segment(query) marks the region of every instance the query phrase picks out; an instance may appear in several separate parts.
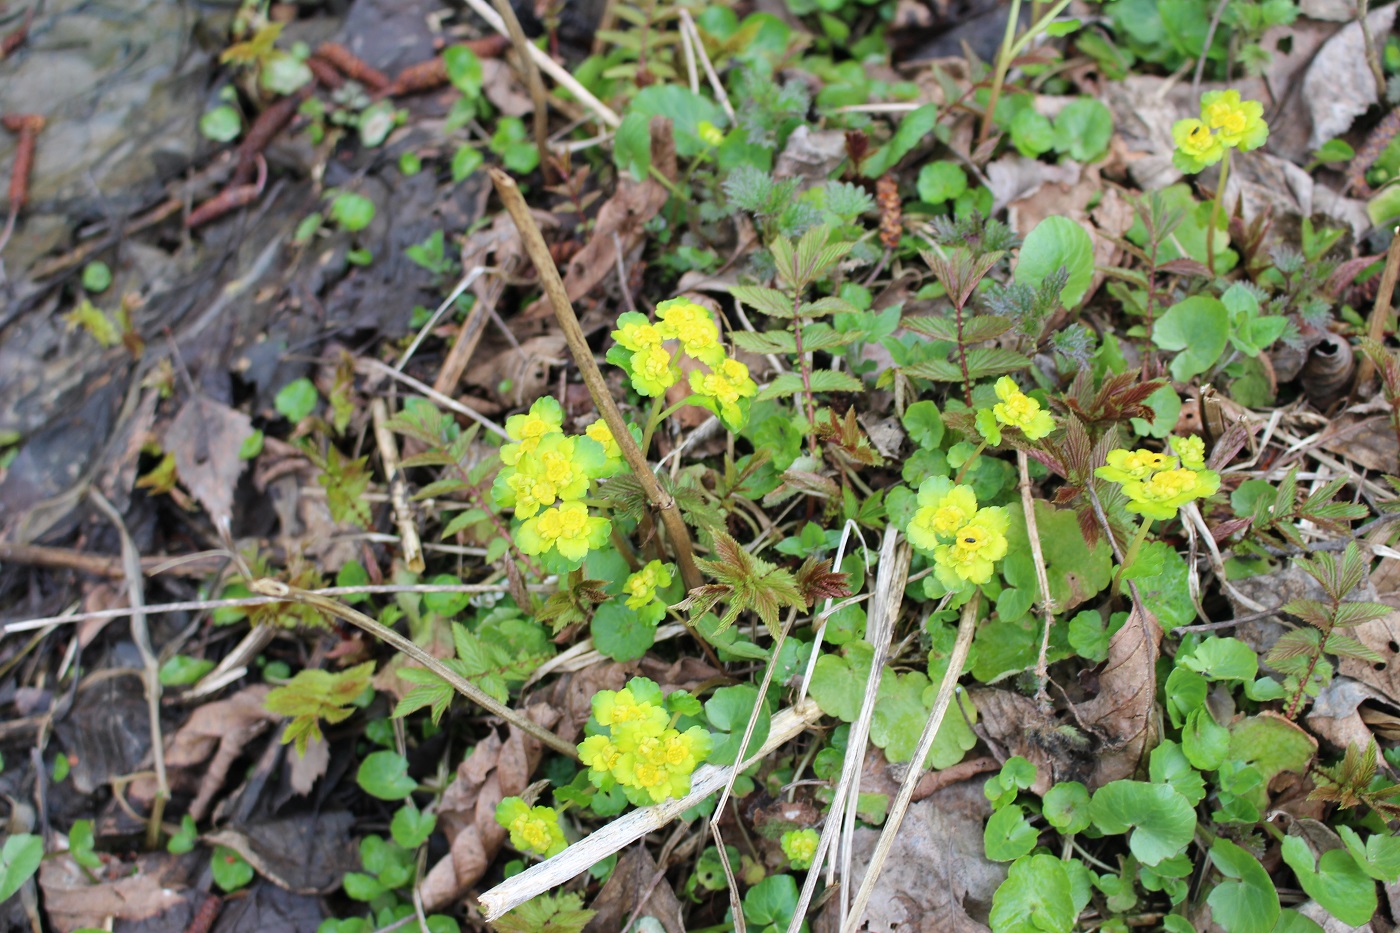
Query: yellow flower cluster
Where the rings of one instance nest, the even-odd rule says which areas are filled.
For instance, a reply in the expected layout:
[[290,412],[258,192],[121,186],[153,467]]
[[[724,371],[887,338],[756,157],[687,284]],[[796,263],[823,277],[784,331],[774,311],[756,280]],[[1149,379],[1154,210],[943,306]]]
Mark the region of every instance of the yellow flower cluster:
[[665,345],[674,340],[681,353],[707,366],[708,371],[692,370],[689,380],[695,403],[714,412],[729,430],[740,430],[747,418],[749,401],[757,395],[757,387],[744,364],[727,356],[713,315],[705,308],[687,299],[675,298],[656,305],[656,323],[636,311],[618,317],[618,329],[612,333],[616,345],[608,351],[608,360],[626,370],[635,390],[643,396],[654,397],[661,395],[679,380],[680,370],[672,351]]
[[1183,172],[1194,174],[1221,160],[1227,149],[1236,148],[1245,151],[1256,149],[1267,140],[1269,129],[1263,117],[1262,104],[1255,100],[1241,100],[1238,90],[1211,91],[1201,96],[1201,118],[1176,121],[1172,130],[1175,143],[1174,162]]
[[799,830],[794,830],[784,833],[780,840],[781,848],[794,869],[803,870],[809,868],[816,855],[819,843],[819,836],[816,830],[810,828]]
[[588,766],[590,782],[603,791],[620,785],[630,802],[643,807],[689,793],[691,773],[710,753],[713,744],[709,732],[701,726],[692,726],[683,733],[674,728],[664,705],[660,688],[653,681],[639,677],[632,679],[624,689],[617,691],[599,691],[592,699],[593,718],[588,725],[591,730],[595,721],[599,729],[578,745],[581,762]]
[[672,566],[652,559],[645,567],[629,576],[623,585],[623,592],[627,594],[625,603],[628,608],[635,610],[639,619],[651,625],[658,625],[666,613],[666,602],[658,597],[657,590],[670,586],[673,579]]
[[1117,449],[1107,453],[1107,464],[1094,472],[1098,478],[1119,484],[1130,501],[1125,508],[1150,519],[1166,520],[1174,517],[1181,506],[1193,500],[1210,496],[1219,489],[1220,478],[1217,472],[1205,468],[1203,441],[1198,437],[1173,437],[1170,445],[1175,456],[1142,449],[1132,451]]
[[998,446],[1001,442],[1001,425],[1017,428],[1029,440],[1037,440],[1051,433],[1055,427],[1054,419],[1048,411],[1043,410],[1039,402],[1021,391],[1013,379],[1004,375],[995,383],[995,392],[1000,401],[991,408],[978,411],[975,423],[978,431],[991,446]]
[[959,590],[969,583],[980,585],[990,581],[996,563],[1006,555],[1008,546],[1005,535],[1010,523],[1005,509],[999,506],[979,507],[973,490],[967,485],[955,485],[946,477],[930,477],[921,485],[918,495],[918,508],[905,531],[908,539],[916,547],[934,556],[936,577],[949,590]]
[[526,554],[544,554],[555,550],[568,561],[578,562],[591,550],[604,544],[611,528],[607,519],[590,515],[583,502],[592,480],[616,473],[621,457],[609,458],[606,441],[613,441],[609,433],[603,441],[592,428],[586,435],[567,436],[562,432],[563,410],[553,398],[544,397],[536,401],[528,413],[510,417],[505,427],[512,442],[501,449],[503,468],[497,475],[491,492],[498,505],[511,508],[523,522],[516,536],[517,545]]
[[538,806],[532,807],[519,797],[506,797],[499,802],[495,811],[495,818],[498,824],[509,831],[511,843],[518,851],[538,854],[547,858],[565,850],[567,843],[559,823],[559,816],[553,807]]

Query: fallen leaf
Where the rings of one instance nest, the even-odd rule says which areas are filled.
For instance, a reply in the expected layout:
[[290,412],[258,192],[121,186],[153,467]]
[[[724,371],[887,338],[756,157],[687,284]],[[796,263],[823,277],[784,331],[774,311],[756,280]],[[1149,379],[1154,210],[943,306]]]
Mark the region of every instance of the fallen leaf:
[[106,864],[107,873],[115,880],[99,880],[96,884],[67,854],[41,862],[38,874],[38,883],[44,895],[45,916],[54,930],[64,933],[84,928],[106,928],[110,920],[140,922],[188,907],[191,899],[200,895],[176,882],[177,860],[163,852],[142,856],[132,864],[114,860]]
[[1373,735],[1358,710],[1361,703],[1378,696],[1372,689],[1348,677],[1338,677],[1320,691],[1307,713],[1306,720],[1309,727],[1321,738],[1341,750],[1353,743],[1364,748]]
[[668,933],[686,933],[681,914],[681,904],[663,874],[658,876],[657,865],[645,845],[633,845],[621,855],[610,877],[589,907],[598,912],[584,929],[584,933],[610,933],[623,929],[644,895],[642,912],[657,919]]
[[805,124],[799,126],[790,134],[782,152],[778,156],[773,173],[775,178],[781,179],[797,177],[803,180],[802,188],[825,181],[846,157],[845,132],[838,130],[812,130]]
[[[505,797],[518,796],[528,785],[541,757],[540,743],[512,726],[503,741],[495,731],[482,740],[458,767],[456,776],[444,792],[437,811],[438,825],[449,841],[450,852],[429,869],[422,883],[421,892],[425,907],[430,912],[458,900],[483,876],[506,839],[507,833],[495,820],[495,806]],[[560,717],[559,712],[546,703],[535,703],[525,708],[525,714],[536,723],[551,729]]]
[[[1301,87],[1302,100],[1311,117],[1312,131],[1307,144],[1314,151],[1325,142],[1348,131],[1356,117],[1365,113],[1378,99],[1378,90],[1367,63],[1363,31],[1360,22],[1352,22],[1341,29],[1324,44],[1309,66]],[[1366,19],[1372,35],[1387,36],[1395,22],[1396,6],[1390,5],[1374,10]]]
[[[863,929],[877,933],[985,933],[993,893],[1006,876],[1006,866],[987,860],[983,852],[983,822],[992,810],[982,790],[983,780],[974,780],[951,786],[910,806],[871,897]],[[857,829],[854,835],[852,864],[857,867],[851,882],[853,890],[859,886],[880,833],[874,829]],[[838,897],[827,910],[839,909]]]
[[1036,766],[1037,778],[1032,790],[1042,795],[1059,781],[1085,781],[1093,769],[1092,747],[1096,742],[1087,741],[1080,748],[1068,741],[1072,734],[1060,731],[1060,722],[1042,711],[1034,700],[1011,691],[987,688],[973,690],[970,695],[979,713],[981,732],[1003,749],[1008,756],[1022,756]]
[[201,837],[206,844],[227,846],[240,854],[259,874],[277,886],[293,893],[309,895],[328,894],[340,887],[344,873],[358,868],[359,856],[349,834],[355,823],[355,816],[347,811],[305,813],[287,818],[250,824],[240,829],[227,829]]
[[1099,733],[1106,741],[1097,758],[1092,778],[1085,783],[1092,789],[1112,781],[1131,777],[1138,769],[1148,749],[1154,744],[1156,679],[1155,668],[1161,631],[1154,617],[1136,604],[1127,621],[1110,640],[1108,659],[1098,678],[1099,695],[1078,708],[1078,720]]
[[230,521],[234,494],[239,477],[247,462],[238,456],[243,443],[254,433],[249,417],[203,395],[196,395],[185,403],[167,430],[164,439],[164,449],[173,454],[177,471],[183,485],[203,506],[216,527],[227,527]]
[[294,747],[287,751],[289,771],[288,780],[291,788],[297,795],[304,796],[310,793],[318,779],[326,774],[329,762],[329,744],[323,737],[310,739],[304,755],[298,754]]
[[1393,702],[1400,702],[1400,664],[1395,661],[1400,654],[1400,610],[1382,618],[1366,622],[1351,629],[1348,633],[1389,661],[1374,663],[1353,658],[1340,658],[1338,672],[1376,689]]

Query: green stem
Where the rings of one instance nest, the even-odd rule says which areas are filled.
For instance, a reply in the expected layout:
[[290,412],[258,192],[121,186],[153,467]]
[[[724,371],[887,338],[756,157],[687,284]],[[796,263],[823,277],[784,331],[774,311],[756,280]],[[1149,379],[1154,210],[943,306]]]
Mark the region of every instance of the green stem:
[[649,456],[651,443],[655,430],[664,417],[663,407],[665,403],[665,396],[664,392],[657,395],[653,400],[647,423],[643,435],[641,450],[644,457]]
[[1207,240],[1207,265],[1211,275],[1215,276],[1215,253],[1214,246],[1219,217],[1228,179],[1230,165],[1231,149],[1226,147],[1222,160],[1220,173],[1211,214]]
[[1152,518],[1144,516],[1143,521],[1139,528],[1137,533],[1123,557],[1122,563],[1114,579],[1111,594],[1116,597],[1121,591],[1123,574],[1135,561],[1150,531],[1153,522]]
[[989,137],[994,113],[1000,97],[1002,87],[1012,59],[1012,48],[1019,19],[1021,0],[1012,0],[1010,11],[1000,49],[998,53],[992,84],[978,139],[979,146]]
[[955,485],[961,483],[965,475],[979,456],[987,448],[987,443],[983,439],[961,467],[954,481]]

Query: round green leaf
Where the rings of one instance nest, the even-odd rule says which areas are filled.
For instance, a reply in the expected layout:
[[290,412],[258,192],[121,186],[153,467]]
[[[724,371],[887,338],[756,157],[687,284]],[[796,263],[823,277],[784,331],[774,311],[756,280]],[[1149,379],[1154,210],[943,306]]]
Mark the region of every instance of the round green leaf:
[[639,613],[629,608],[620,600],[613,600],[599,606],[591,622],[591,635],[598,651],[619,663],[640,659],[655,642],[656,623],[649,622]]
[[990,927],[998,933],[1070,933],[1077,915],[1073,902],[1071,880],[1062,862],[1053,856],[1041,854],[1020,859],[1011,866],[1006,879],[995,892],[989,919]]
[[1059,782],[1048,790],[1043,799],[1043,814],[1052,827],[1065,834],[1077,834],[1087,828],[1091,822],[1090,809],[1090,796],[1085,786],[1078,782]]
[[1019,153],[1028,158],[1034,158],[1050,150],[1054,146],[1055,132],[1049,119],[1028,106],[1020,110],[1012,120],[1009,128],[1012,142]]
[[1208,707],[1203,706],[1190,711],[1182,734],[1182,748],[1189,762],[1196,768],[1203,771],[1213,771],[1219,769],[1229,751],[1230,732],[1216,722]]
[[1213,863],[1229,880],[1218,883],[1206,899],[1212,911],[1212,918],[1229,933],[1270,933],[1279,917],[1280,905],[1277,892],[1271,879],[1255,857],[1237,845],[1222,838],[1217,838],[1211,847],[1210,858]]
[[996,810],[989,819],[984,830],[984,848],[986,857],[994,861],[1012,861],[1029,853],[1035,846],[1039,833],[1026,819],[1024,811],[1021,807],[1013,804]]
[[1046,277],[1055,273],[1063,266],[1070,276],[1060,294],[1060,301],[1067,308],[1076,307],[1087,291],[1093,276],[1093,246],[1091,238],[1081,225],[1065,217],[1053,216],[1044,219],[1028,234],[1021,248],[1014,276],[1015,283],[1037,288]]
[[443,53],[443,60],[449,81],[468,99],[474,99],[480,96],[483,82],[483,67],[478,57],[467,47],[460,45],[451,45]]
[[1282,858],[1293,870],[1305,892],[1339,920],[1352,927],[1364,926],[1373,918],[1378,906],[1374,879],[1364,872],[1346,849],[1333,849],[1323,853],[1316,864],[1307,843],[1299,837],[1289,836],[1282,841]]
[[168,687],[189,685],[197,681],[215,667],[214,662],[183,655],[175,655],[163,663],[159,670],[159,680],[162,685]]
[[661,115],[672,121],[677,153],[681,158],[693,158],[706,150],[707,146],[698,135],[699,125],[703,120],[720,127],[726,122],[723,112],[708,99],[679,84],[664,83],[651,85],[636,93],[627,111],[628,115],[639,114],[649,122],[651,117]]
[[1112,114],[1104,104],[1092,98],[1080,98],[1068,104],[1056,118],[1054,128],[1055,149],[1080,162],[1092,162],[1102,158],[1106,151],[1114,128]]
[[210,869],[215,882],[224,892],[232,892],[247,885],[252,880],[254,873],[251,866],[236,850],[223,846],[216,846],[211,856]]
[[104,292],[112,283],[113,277],[109,266],[104,262],[98,260],[87,263],[83,270],[81,279],[83,288],[87,291],[94,293]]
[[744,895],[742,906],[745,920],[755,925],[774,925],[781,929],[786,928],[796,910],[799,898],[795,880],[790,874],[769,875],[754,886]]
[[390,825],[391,834],[395,842],[406,849],[415,849],[424,844],[434,830],[436,823],[436,814],[420,811],[413,801],[409,800],[395,812]]
[[375,206],[373,201],[362,195],[352,192],[341,192],[333,199],[329,212],[330,218],[346,231],[355,232],[362,230],[371,223],[375,215]]
[[1209,681],[1253,681],[1258,673],[1258,655],[1244,642],[1234,637],[1216,637],[1212,636],[1199,644],[1193,652],[1178,662],[1201,674]]
[[924,449],[933,449],[938,447],[945,433],[945,426],[937,404],[929,400],[922,400],[909,405],[906,409],[901,421],[911,440]]
[[382,800],[402,800],[416,789],[418,783],[407,775],[408,764],[405,758],[393,751],[383,750],[371,753],[363,760],[357,772],[357,784],[368,794]]
[[[424,606],[434,614],[447,618],[454,618],[466,610],[470,601],[470,594],[450,592],[425,593],[423,597]],[[429,581],[434,586],[460,586],[462,581],[457,576],[450,574],[439,574]]]
[[309,378],[301,377],[290,382],[279,391],[274,400],[274,406],[278,412],[294,424],[299,422],[310,414],[315,408],[319,398],[316,388]]
[[1193,838],[1196,822],[1194,810],[1188,801],[1171,786],[1120,779],[1103,786],[1091,797],[1090,814],[1100,830],[1109,835],[1132,831],[1129,841],[1130,851],[1144,864],[1155,865],[1181,851]]
[[1152,751],[1149,761],[1149,776],[1153,783],[1169,785],[1175,789],[1194,807],[1205,797],[1205,786],[1204,779],[1191,765],[1179,744],[1170,740],[1164,740]]
[[[718,733],[709,761],[721,765],[734,763],[739,753],[739,745],[758,698],[757,688],[747,683],[733,686],[718,688],[704,705],[706,715],[711,725]],[[750,755],[766,741],[772,723],[766,702],[758,717],[746,748]]]
[[1214,366],[1227,346],[1229,328],[1227,308],[1217,299],[1204,294],[1187,298],[1171,307],[1157,322],[1153,330],[1153,341],[1162,349],[1179,351],[1172,361],[1170,367],[1174,380],[1185,382]]
[[918,175],[917,190],[921,200],[930,204],[941,204],[946,201],[953,200],[967,190],[968,186],[966,174],[959,165],[948,161],[935,161],[922,166]]
[[202,135],[215,142],[224,143],[230,142],[238,137],[242,130],[242,120],[240,114],[233,106],[221,105],[204,113],[199,120],[199,129]]
[[461,182],[475,172],[484,162],[484,157],[479,150],[469,145],[463,145],[457,149],[451,162],[451,174],[454,182]]

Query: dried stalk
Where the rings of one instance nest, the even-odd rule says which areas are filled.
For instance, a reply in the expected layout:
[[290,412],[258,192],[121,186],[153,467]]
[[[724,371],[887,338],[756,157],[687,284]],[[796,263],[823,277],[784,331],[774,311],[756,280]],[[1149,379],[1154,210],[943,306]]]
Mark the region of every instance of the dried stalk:
[[533,102],[533,132],[541,163],[548,181],[550,161],[547,157],[548,151],[548,109],[546,89],[540,76],[539,64],[529,53],[534,47],[525,35],[509,0],[493,0],[496,9],[503,21],[512,44],[524,70],[528,88]]
[[495,187],[520,234],[527,253],[535,267],[540,284],[550,302],[569,348],[595,404],[621,449],[622,455],[637,478],[651,506],[658,511],[672,544],[685,587],[690,591],[704,582],[695,563],[690,537],[674,499],[662,489],[643,452],[632,437],[597,365],[573,308],[564,285],[537,224],[534,220],[516,183],[507,173],[492,166],[489,171]]
[[[1378,342],[1384,340],[1385,326],[1392,310],[1392,301],[1400,270],[1400,226],[1393,230],[1375,302],[1368,318],[1368,337]],[[1353,394],[1363,386],[1367,384],[1374,374],[1375,366],[1364,353],[1357,367],[1353,387]]]
[[392,629],[336,600],[274,580],[264,578],[252,581],[248,586],[252,592],[279,600],[299,603],[310,606],[359,628],[393,647],[435,674],[468,699],[535,738],[552,749],[577,762],[579,756],[575,746],[498,701],[415,644]]
[[1028,468],[1028,456],[1024,450],[1018,450],[1017,455],[1020,478],[1020,488],[1023,511],[1037,580],[1042,596],[1041,605],[1044,622],[1036,669],[1037,685],[1037,700],[1043,704],[1050,702],[1045,690],[1048,677],[1048,648],[1051,628],[1053,624],[1055,607],[1050,593],[1047,572],[1035,515]]
[[379,449],[386,480],[389,484],[392,509],[400,540],[402,557],[407,568],[415,574],[422,573],[425,567],[421,544],[409,505],[406,486],[401,474],[398,450],[394,437],[387,427],[388,416],[387,405],[382,398],[376,398],[370,403],[376,443]]

